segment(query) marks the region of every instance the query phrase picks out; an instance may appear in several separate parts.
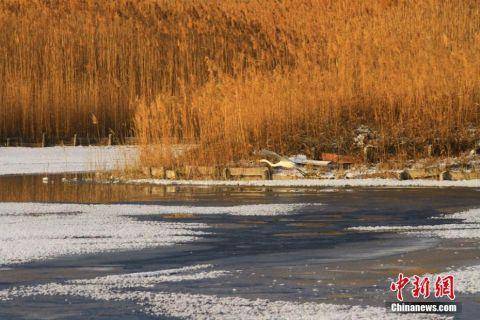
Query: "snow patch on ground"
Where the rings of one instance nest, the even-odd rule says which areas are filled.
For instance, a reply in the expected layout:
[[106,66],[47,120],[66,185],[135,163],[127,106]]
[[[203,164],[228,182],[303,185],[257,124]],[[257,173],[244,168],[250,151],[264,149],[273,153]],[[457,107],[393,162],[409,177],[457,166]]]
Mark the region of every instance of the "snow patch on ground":
[[405,187],[459,187],[480,188],[480,180],[447,181],[429,180],[406,180],[384,179],[308,179],[286,180],[265,180],[243,181],[206,180],[174,180],[152,179],[132,179],[130,180],[123,180],[118,182],[133,184],[171,185],[211,186],[230,186],[253,187],[390,187],[394,188]]
[[58,147],[34,148],[14,147],[4,148],[0,148],[0,175],[27,174],[46,174],[80,172],[86,172],[110,170],[122,168],[126,165],[134,164],[138,159],[138,152],[136,148],[131,146],[113,146],[109,147],[103,146],[74,147],[70,146]]
[[[176,281],[196,281],[221,277],[229,274],[225,271],[207,271],[212,265],[197,265],[177,269],[163,270],[152,272],[115,275],[84,280],[74,280],[63,283],[55,283],[26,287],[17,287],[0,291],[0,300],[10,300],[15,298],[42,295],[79,296],[92,299],[111,301],[130,301],[139,304],[144,312],[157,316],[166,315],[174,317],[193,319],[355,319],[411,319],[413,315],[403,315],[387,313],[385,308],[366,306],[351,306],[309,302],[305,303],[286,301],[272,301],[264,299],[253,300],[239,297],[224,297],[183,293],[171,293],[154,291],[154,286],[162,283]],[[428,315],[415,315],[415,319],[432,319],[440,317]]]
[[206,224],[157,221],[139,221],[134,217],[140,215],[181,213],[192,214],[268,215],[290,214],[310,204],[269,204],[220,207],[168,206],[123,204],[107,205],[63,204],[39,203],[0,203],[0,266],[21,263],[67,255],[88,254],[121,250],[136,250],[161,246],[165,246],[192,241],[206,233],[200,230],[207,228]]

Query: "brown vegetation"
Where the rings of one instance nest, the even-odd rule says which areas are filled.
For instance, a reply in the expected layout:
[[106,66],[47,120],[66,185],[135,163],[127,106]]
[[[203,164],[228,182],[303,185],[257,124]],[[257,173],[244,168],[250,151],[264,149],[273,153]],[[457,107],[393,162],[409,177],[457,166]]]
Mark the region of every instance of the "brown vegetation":
[[[235,75],[240,71],[237,67],[245,58],[256,60],[255,64],[269,69],[288,60],[285,48],[276,47],[272,35],[263,34],[260,26],[249,18],[236,17],[236,4],[228,2],[217,7],[213,1],[142,0],[138,1],[90,0],[1,0],[0,5],[0,138],[15,137],[39,141],[43,132],[56,139],[68,138],[77,133],[82,136],[104,136],[112,130],[120,136],[131,134],[133,111],[136,99],[141,96],[149,100],[159,93],[178,94],[185,87],[195,87],[205,82],[208,77],[210,65],[219,71]],[[249,12],[250,17],[257,13]]]
[[[469,149],[479,137],[480,114],[480,4],[473,1],[433,0],[370,0],[355,2],[340,0],[169,1],[165,0],[119,1],[33,1],[5,0],[0,5],[0,113],[0,137],[15,134],[37,139],[42,131],[60,137],[77,132],[103,135],[110,130],[126,135],[134,122],[137,135],[144,146],[144,160],[174,164],[224,163],[249,158],[255,149],[270,148],[281,153],[304,152],[313,157],[324,151],[345,153],[358,152],[353,143],[354,129],[363,124],[376,132],[376,144],[381,158],[424,156],[429,144],[434,153],[446,155]],[[171,145],[179,143],[199,145],[175,160],[170,155]],[[91,123],[91,112],[98,117],[98,129]]]

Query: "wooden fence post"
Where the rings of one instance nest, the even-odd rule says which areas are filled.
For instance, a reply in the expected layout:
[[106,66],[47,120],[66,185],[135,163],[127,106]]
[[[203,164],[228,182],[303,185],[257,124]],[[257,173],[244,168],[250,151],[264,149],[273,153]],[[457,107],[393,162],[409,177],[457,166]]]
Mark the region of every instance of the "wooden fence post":
[[47,142],[46,139],[46,135],[44,132],[42,135],[42,147],[46,147]]

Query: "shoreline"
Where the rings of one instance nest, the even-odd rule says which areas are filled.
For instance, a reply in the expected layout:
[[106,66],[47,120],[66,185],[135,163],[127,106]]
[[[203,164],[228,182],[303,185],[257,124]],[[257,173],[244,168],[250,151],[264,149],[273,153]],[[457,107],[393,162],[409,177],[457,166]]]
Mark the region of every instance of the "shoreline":
[[140,185],[177,186],[221,186],[244,187],[390,187],[394,188],[413,187],[453,187],[480,188],[480,179],[470,180],[451,181],[431,180],[406,180],[384,179],[376,179],[368,178],[366,179],[308,179],[286,180],[252,180],[248,181],[240,180],[178,180],[156,179],[126,179],[104,180],[92,180],[96,183],[116,183]]

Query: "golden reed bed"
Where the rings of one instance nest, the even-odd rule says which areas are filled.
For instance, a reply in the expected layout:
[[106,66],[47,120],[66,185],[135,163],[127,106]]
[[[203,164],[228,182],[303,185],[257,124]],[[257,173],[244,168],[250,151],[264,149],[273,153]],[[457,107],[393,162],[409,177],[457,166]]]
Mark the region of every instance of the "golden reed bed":
[[157,148],[144,147],[145,162],[223,163],[250,158],[255,149],[269,148],[281,153],[303,152],[312,157],[323,151],[346,153],[360,152],[353,144],[353,130],[363,123],[377,132],[376,145],[380,159],[422,157],[430,144],[438,155],[454,154],[470,149],[479,137],[480,111],[480,5],[475,1],[328,0],[186,1],[149,0],[131,1],[78,1],[3,0],[0,4],[0,138],[20,136],[25,139],[38,140],[44,132],[56,139],[69,137],[76,133],[103,136],[112,131],[121,136],[135,133],[143,145],[194,144],[200,146],[175,159]]

